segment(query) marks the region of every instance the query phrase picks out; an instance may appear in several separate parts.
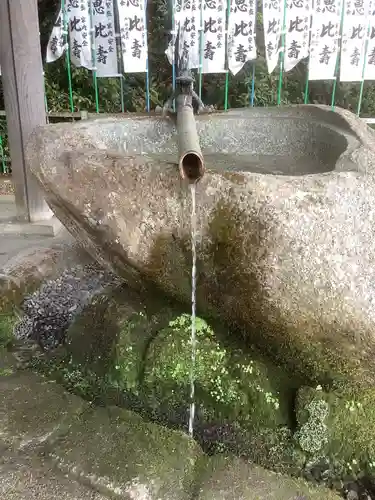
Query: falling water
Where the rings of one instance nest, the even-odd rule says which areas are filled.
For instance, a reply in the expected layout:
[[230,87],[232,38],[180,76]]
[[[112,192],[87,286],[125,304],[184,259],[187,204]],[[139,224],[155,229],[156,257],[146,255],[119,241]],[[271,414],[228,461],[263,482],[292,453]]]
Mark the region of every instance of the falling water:
[[190,400],[189,423],[189,435],[193,436],[195,412],[195,373],[196,351],[196,184],[192,183],[190,186],[191,192],[192,207],[191,216],[191,232],[192,254],[192,305],[191,338],[191,354],[190,377]]

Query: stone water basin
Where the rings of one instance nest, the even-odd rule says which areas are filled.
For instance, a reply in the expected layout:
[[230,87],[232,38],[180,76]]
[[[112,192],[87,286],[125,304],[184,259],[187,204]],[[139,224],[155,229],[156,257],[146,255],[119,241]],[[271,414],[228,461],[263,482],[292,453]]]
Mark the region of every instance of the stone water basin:
[[[308,379],[330,382],[342,378],[366,385],[374,383],[375,279],[375,247],[374,132],[350,112],[317,106],[293,106],[284,108],[240,109],[196,118],[207,171],[197,187],[198,308],[203,316],[218,318],[239,334]],[[43,188],[51,208],[70,231],[100,263],[107,265],[132,286],[139,288],[149,281],[177,300],[188,303],[191,297],[190,192],[178,175],[176,133],[172,120],[158,117],[130,117],[110,118],[41,127],[33,135],[28,146],[28,163]]]
[[[304,175],[356,168],[345,153],[342,159],[342,154],[356,148],[357,142],[346,122],[338,114],[327,112],[316,106],[302,106],[304,107],[237,109],[228,112],[197,117],[197,126],[205,161],[206,168],[221,171],[226,170],[281,175]],[[176,131],[172,120],[163,120],[159,117],[137,117],[125,119],[92,120],[88,127],[86,122],[76,123],[77,130],[82,130],[100,147],[117,151],[123,154],[146,154],[156,159],[176,162],[177,156]]]

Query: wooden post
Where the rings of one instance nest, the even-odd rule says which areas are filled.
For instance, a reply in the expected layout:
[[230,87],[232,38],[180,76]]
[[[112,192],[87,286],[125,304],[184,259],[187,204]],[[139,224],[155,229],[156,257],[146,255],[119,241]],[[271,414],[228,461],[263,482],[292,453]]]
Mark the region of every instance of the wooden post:
[[2,71],[2,77],[12,169],[12,177],[14,184],[17,209],[20,218],[31,222],[49,219],[52,213],[44,200],[42,192],[30,171],[26,168],[25,159],[25,146],[30,134],[36,126],[45,124],[44,81],[41,55],[37,0],[0,0],[0,60]]

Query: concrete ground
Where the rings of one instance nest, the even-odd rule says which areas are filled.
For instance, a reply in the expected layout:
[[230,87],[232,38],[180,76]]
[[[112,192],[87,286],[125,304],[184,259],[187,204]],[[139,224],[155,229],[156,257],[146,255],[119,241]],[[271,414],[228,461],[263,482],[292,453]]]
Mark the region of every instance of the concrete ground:
[[37,223],[29,223],[18,220],[14,194],[2,194],[0,190],[0,242],[3,235],[10,234],[29,236],[35,237],[44,236],[54,236],[58,234],[62,227],[60,222],[54,217],[46,221],[42,221]]
[[0,269],[7,261],[7,260],[15,255],[20,251],[28,249],[32,247],[46,246],[50,245],[53,240],[57,240],[66,234],[65,230],[60,231],[56,234],[54,223],[52,224],[41,224],[19,223],[16,219],[17,213],[13,194],[0,194]]

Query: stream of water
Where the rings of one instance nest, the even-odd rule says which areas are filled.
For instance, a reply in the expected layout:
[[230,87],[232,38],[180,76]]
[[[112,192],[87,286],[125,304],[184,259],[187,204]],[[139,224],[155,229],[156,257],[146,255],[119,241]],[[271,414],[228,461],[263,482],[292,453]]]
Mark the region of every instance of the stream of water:
[[191,233],[192,255],[192,307],[191,330],[191,354],[190,377],[190,396],[189,419],[189,435],[193,436],[194,429],[195,409],[195,374],[196,352],[196,183],[190,184],[192,208],[191,213]]

